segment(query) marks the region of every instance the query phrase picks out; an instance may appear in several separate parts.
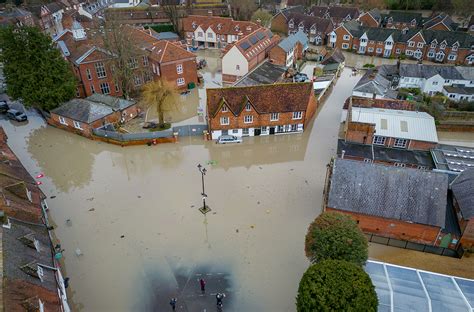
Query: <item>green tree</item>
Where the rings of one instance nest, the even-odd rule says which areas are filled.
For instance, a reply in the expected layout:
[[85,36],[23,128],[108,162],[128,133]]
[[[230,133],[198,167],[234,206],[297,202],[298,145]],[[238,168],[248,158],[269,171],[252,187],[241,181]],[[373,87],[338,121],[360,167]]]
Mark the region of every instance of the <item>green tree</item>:
[[354,220],[349,216],[340,213],[332,212],[324,212],[317,217],[313,223],[309,226],[305,242],[305,249],[306,255],[313,263],[328,259],[345,260],[362,266],[366,261],[368,257],[368,243],[366,238]]
[[367,273],[359,266],[349,262],[341,260],[326,260],[309,267],[301,279],[296,300],[297,311],[302,312],[325,311],[377,311],[378,303],[378,298],[371,280]]
[[0,45],[2,49],[0,56],[0,60],[4,65],[4,73],[7,85],[7,94],[14,99],[21,99],[26,106],[49,110],[53,109],[62,103],[72,98],[75,94],[76,84],[75,78],[69,65],[61,56],[59,50],[54,47],[50,38],[35,27],[26,27],[18,28],[8,27],[0,30]]
[[272,19],[272,15],[267,11],[262,9],[259,9],[252,14],[251,20],[257,23],[260,23],[260,25],[265,27],[269,27],[270,20]]

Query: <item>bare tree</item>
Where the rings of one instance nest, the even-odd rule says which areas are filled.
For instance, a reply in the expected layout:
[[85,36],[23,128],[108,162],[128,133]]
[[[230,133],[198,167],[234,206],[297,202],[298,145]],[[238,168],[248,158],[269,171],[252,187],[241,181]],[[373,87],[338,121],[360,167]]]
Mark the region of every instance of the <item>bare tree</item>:
[[177,0],[162,0],[161,2],[161,6],[164,12],[167,16],[173,26],[175,32],[179,32],[179,27],[180,9]]
[[472,0],[452,0],[452,2],[454,13],[456,13],[459,17],[462,22],[463,27],[467,21],[469,17],[473,12],[474,8]]
[[254,0],[229,0],[230,5],[232,14],[233,17],[238,20],[250,20],[252,15],[257,9],[257,8],[256,4]]
[[148,110],[155,107],[159,122],[159,127],[164,129],[165,123],[164,113],[173,109],[176,105],[176,89],[169,83],[165,79],[160,79],[148,83],[143,87],[141,100],[141,104],[147,111],[146,117],[148,114]]

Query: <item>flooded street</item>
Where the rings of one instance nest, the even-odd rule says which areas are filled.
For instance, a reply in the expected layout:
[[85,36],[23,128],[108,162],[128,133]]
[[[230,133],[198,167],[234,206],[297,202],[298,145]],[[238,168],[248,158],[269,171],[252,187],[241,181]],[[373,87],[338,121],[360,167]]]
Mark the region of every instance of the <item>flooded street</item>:
[[[32,175],[42,172],[45,176],[41,188],[48,197],[51,218],[56,224],[55,233],[64,249],[65,276],[70,277],[70,294],[75,311],[168,311],[170,297],[178,297],[178,311],[215,311],[215,301],[211,294],[223,291],[227,296],[224,301],[224,311],[294,311],[298,282],[309,264],[304,255],[304,238],[308,224],[321,212],[321,199],[327,164],[336,151],[337,137],[342,106],[360,76],[352,77],[350,69],[345,69],[319,113],[303,134],[243,138],[245,143],[237,145],[220,145],[204,141],[199,137],[180,138],[180,143],[123,148],[89,140],[48,126],[33,112],[27,125],[17,127],[7,120],[0,121],[9,137],[9,144]],[[199,162],[209,169],[205,179],[207,202],[212,210],[206,217],[197,210],[201,205],[201,176],[197,168]],[[197,279],[203,275],[208,281],[207,293],[202,300]],[[390,248],[398,253],[401,249]]]

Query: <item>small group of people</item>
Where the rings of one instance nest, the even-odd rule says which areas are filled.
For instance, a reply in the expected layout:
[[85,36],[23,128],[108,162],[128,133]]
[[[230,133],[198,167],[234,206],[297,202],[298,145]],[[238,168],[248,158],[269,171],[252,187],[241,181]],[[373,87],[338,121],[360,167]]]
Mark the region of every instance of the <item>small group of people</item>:
[[[225,298],[225,294],[223,293],[216,293],[216,303],[218,308],[222,308],[223,306],[223,299]],[[206,281],[202,278],[200,278],[199,281],[201,291],[203,294],[205,293]],[[172,309],[172,311],[175,311],[176,309],[177,302],[177,298],[171,298],[170,303],[169,303]]]

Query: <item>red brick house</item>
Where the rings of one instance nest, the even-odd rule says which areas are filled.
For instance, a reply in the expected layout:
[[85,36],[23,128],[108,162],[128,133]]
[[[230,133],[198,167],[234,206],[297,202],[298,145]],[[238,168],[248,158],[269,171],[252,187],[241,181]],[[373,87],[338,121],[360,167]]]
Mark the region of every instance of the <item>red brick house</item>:
[[[135,45],[138,51],[137,56],[129,60],[128,64],[134,73],[133,80],[134,88],[138,89],[147,82],[163,77],[179,89],[184,89],[191,83],[197,84],[198,80],[197,75],[196,56],[190,52],[178,42],[172,42],[165,40],[159,40],[143,28],[135,28],[126,25],[123,30],[130,32],[130,36],[135,41],[131,43]],[[112,71],[113,63],[113,56],[96,41],[89,39],[84,29],[79,23],[73,23],[73,30],[68,30],[56,38],[55,41],[64,58],[69,61],[78,80],[77,97],[86,97],[96,93],[114,96],[122,96],[121,84],[114,79]]]
[[73,99],[67,102],[55,109],[51,111],[51,115],[48,121],[50,125],[91,138],[93,134],[93,129],[96,129],[115,124],[125,122],[132,119],[138,115],[139,110],[135,102],[100,94],[94,94],[84,99]]
[[431,246],[440,246],[446,248],[456,249],[459,236],[456,223],[451,222],[451,218],[446,218],[447,210],[448,175],[444,173],[415,169],[390,166],[345,159],[336,159],[329,165],[325,191],[324,206],[326,211],[335,211],[349,215],[356,220],[363,232],[375,236],[393,239],[404,242],[414,243]]
[[369,27],[377,27],[381,26],[382,19],[380,11],[376,8],[373,9],[360,15],[358,19],[360,23],[364,26]]
[[435,15],[423,23],[423,28],[426,29],[437,30],[450,31],[454,31],[456,30],[458,25],[451,19],[449,15],[442,13]]
[[308,15],[297,13],[291,13],[288,18],[288,35],[296,33],[299,31],[304,31],[308,38],[310,42],[316,45],[321,45],[326,43],[328,34],[335,28],[331,20],[332,19],[327,19]]
[[330,19],[335,26],[338,26],[345,22],[357,19],[360,13],[357,7],[333,6],[315,6],[310,9],[310,15],[313,16],[328,19]]
[[216,16],[209,16],[191,15],[181,19],[186,42],[189,46],[207,48],[224,48],[229,44],[231,44],[237,41],[243,37],[253,32],[260,27],[260,26],[253,22],[247,21],[235,21],[231,18],[220,17]]
[[474,243],[474,169],[465,169],[451,184],[454,202],[454,206],[459,224],[461,229],[462,236],[460,242],[465,249],[473,249]]
[[305,13],[304,7],[302,6],[295,6],[297,7],[287,8],[283,9],[273,16],[271,22],[271,31],[275,33],[286,34],[290,33],[289,32],[288,23],[291,17],[289,16],[296,13],[301,14]]
[[8,9],[1,11],[0,12],[0,25],[15,25],[19,27],[26,26],[34,26],[35,23],[32,15],[31,12],[18,8],[10,8],[12,9]]
[[213,89],[207,89],[207,112],[209,129],[213,140],[224,134],[229,134],[237,136],[255,136],[302,132],[315,113],[317,104],[311,83],[286,83],[282,84],[261,85],[248,87],[233,87]]
[[420,150],[429,150],[437,145],[438,140],[434,118],[428,114],[423,112],[387,109],[356,107],[348,110],[344,131],[344,139],[347,141],[391,147],[403,149]]
[[270,30],[264,28],[260,28],[234,43],[227,46],[222,57],[222,79],[223,83],[233,83],[248,73],[260,64],[265,61],[269,54],[269,51],[280,41],[280,37],[277,35],[273,35]]
[[335,29],[329,36],[328,46],[334,48],[339,48],[343,50],[350,50],[358,54],[385,57],[387,58],[405,56],[409,58],[420,60],[427,60],[440,63],[463,64],[469,65],[474,63],[474,36],[465,32],[436,30],[414,29],[407,29],[403,30],[382,28],[364,27],[357,21],[350,21]]
[[294,66],[297,60],[303,59],[303,52],[307,49],[308,43],[308,39],[302,30],[295,34],[293,34],[286,38],[281,41],[271,49],[269,53],[269,57],[270,61],[277,65],[288,67]]

